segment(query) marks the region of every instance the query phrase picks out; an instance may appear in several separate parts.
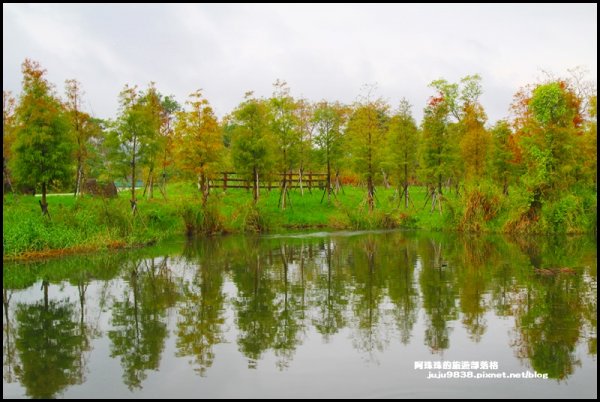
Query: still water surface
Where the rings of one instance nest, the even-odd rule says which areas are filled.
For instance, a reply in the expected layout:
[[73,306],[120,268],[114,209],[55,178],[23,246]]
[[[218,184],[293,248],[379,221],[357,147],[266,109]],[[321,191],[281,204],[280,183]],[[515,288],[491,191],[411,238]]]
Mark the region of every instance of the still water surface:
[[[478,237],[393,231],[324,233],[253,237],[236,236],[166,243],[148,249],[80,256],[32,264],[5,264],[3,271],[3,397],[64,397],[68,398],[173,397],[195,398],[216,397],[597,397],[597,277],[597,248],[594,238],[528,238]],[[449,372],[459,376],[530,371],[548,375],[549,379],[428,379],[428,375]],[[415,369],[415,365],[458,364],[466,362],[470,369]],[[498,364],[498,369],[472,369],[475,364]]]

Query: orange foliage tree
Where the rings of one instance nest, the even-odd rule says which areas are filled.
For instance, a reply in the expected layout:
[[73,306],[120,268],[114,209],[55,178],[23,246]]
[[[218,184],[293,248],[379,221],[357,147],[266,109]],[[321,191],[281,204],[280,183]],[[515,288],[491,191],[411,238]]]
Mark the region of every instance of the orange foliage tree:
[[209,195],[209,188],[208,181],[215,172],[222,158],[223,148],[222,134],[216,116],[208,101],[202,95],[200,89],[190,95],[190,100],[186,102],[190,110],[177,112],[177,122],[175,126],[175,130],[177,162],[182,170],[196,175],[198,179],[198,186],[202,194],[202,201],[205,205]]

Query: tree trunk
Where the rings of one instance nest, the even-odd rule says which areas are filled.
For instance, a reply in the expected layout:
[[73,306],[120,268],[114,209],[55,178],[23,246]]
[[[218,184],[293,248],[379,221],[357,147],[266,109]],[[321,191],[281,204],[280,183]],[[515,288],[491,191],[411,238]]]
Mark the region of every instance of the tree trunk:
[[78,158],[77,176],[76,179],[76,186],[74,196],[76,197],[81,194],[82,190],[81,189],[82,178],[83,174],[82,169],[82,164],[80,158]]
[[153,195],[154,177],[153,166],[151,166],[147,177],[146,183],[144,187],[143,197],[145,197],[148,190],[148,197],[149,199],[153,199]]
[[[14,191],[10,178],[8,170],[6,166],[6,159],[3,159],[3,172],[4,180],[8,185],[10,189],[10,191],[14,193]],[[4,195],[4,182],[3,184],[3,197]]]
[[386,174],[383,168],[381,170],[383,179],[384,187],[387,189],[389,189],[390,186],[388,181],[387,178]]
[[199,185],[202,195],[202,205],[205,206],[207,202],[208,196],[208,182],[206,177],[204,173],[200,173],[199,176]]
[[47,199],[46,198],[47,188],[47,184],[44,180],[44,182],[42,182],[42,198],[40,202],[40,206],[42,211],[42,215],[50,217],[48,209]]
[[148,173],[144,187],[143,194],[142,192],[142,197],[146,197],[146,193],[147,193],[150,182],[150,178],[151,172],[150,170],[149,173]]
[[47,201],[46,196],[47,192],[46,181],[42,182],[42,204],[43,206],[47,206]]
[[135,160],[136,146],[136,138],[134,138],[133,145],[133,150],[131,162],[131,167],[132,171],[131,175],[132,177],[131,194],[131,198],[130,202],[132,210],[132,214],[135,214],[137,208],[136,204],[135,185],[135,174],[136,164]]
[[280,205],[281,209],[285,209],[286,207],[286,201],[287,181],[287,172],[284,170],[282,174],[283,177],[282,182],[280,196]]
[[405,203],[405,209],[408,209],[408,168],[406,164],[404,166],[404,181],[403,186],[404,186],[403,190]]
[[[82,153],[82,140],[80,136],[80,132],[78,115],[77,106],[75,106],[75,130],[77,138],[77,153],[78,151],[77,160],[77,169],[76,186],[74,196],[76,197],[80,194],[81,190],[82,172],[83,168]],[[74,104],[77,105],[77,97],[75,97]]]
[[162,183],[161,183],[163,196],[166,200],[166,174],[167,160],[168,152],[167,154],[167,150],[165,147],[164,157],[163,155],[162,174]]
[[341,188],[340,178],[339,175],[339,169],[340,168],[336,169],[335,178],[335,193],[337,194]]
[[367,179],[367,183],[368,193],[367,199],[369,207],[369,211],[372,212],[374,208],[374,188],[373,179],[371,175],[369,175]]
[[253,169],[253,199],[255,204],[256,204],[259,198],[259,189],[258,185],[259,185],[258,171],[256,166],[254,166]]
[[331,170],[329,157],[327,157],[327,171],[326,184],[327,200],[328,204],[330,200],[330,195],[332,187],[331,180]]

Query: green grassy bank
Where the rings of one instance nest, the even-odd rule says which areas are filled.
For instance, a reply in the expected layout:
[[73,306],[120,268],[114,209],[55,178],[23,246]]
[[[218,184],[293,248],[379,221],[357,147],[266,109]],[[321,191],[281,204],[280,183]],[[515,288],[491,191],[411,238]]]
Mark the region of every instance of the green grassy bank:
[[364,188],[347,186],[327,203],[321,190],[304,191],[303,196],[298,189],[291,191],[287,210],[278,208],[279,190],[262,191],[258,205],[253,205],[251,193],[243,189],[214,190],[206,207],[201,207],[201,197],[192,183],[176,183],[168,186],[166,200],[155,190],[155,199],[146,199],[139,191],[138,216],[132,216],[129,204],[130,192],[124,192],[114,199],[103,199],[86,196],[79,199],[66,195],[48,197],[51,219],[42,218],[37,197],[6,194],[3,205],[3,260],[32,258],[103,249],[146,245],[176,235],[251,232],[278,232],[309,228],[349,229],[405,228],[435,231],[452,230],[471,232],[568,233],[582,233],[596,230],[596,193],[571,194],[552,202],[545,202],[536,214],[531,215],[531,200],[516,190],[508,197],[503,196],[492,187],[464,188],[459,196],[453,191],[445,192],[441,208],[432,209],[424,187],[411,187],[411,204],[407,210],[398,199],[394,189],[377,188],[376,209],[370,214],[365,201],[366,193]]

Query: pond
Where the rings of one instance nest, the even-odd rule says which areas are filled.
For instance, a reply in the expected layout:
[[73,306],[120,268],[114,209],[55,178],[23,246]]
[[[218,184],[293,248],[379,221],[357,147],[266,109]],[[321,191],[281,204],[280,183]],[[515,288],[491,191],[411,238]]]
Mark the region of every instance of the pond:
[[517,238],[395,231],[316,233],[262,236],[229,236],[188,241],[172,241],[144,249],[79,256],[28,264],[5,264],[3,271],[3,398],[94,398],[161,397],[165,398],[384,397],[476,398],[481,397],[597,397],[597,250],[595,237]]

